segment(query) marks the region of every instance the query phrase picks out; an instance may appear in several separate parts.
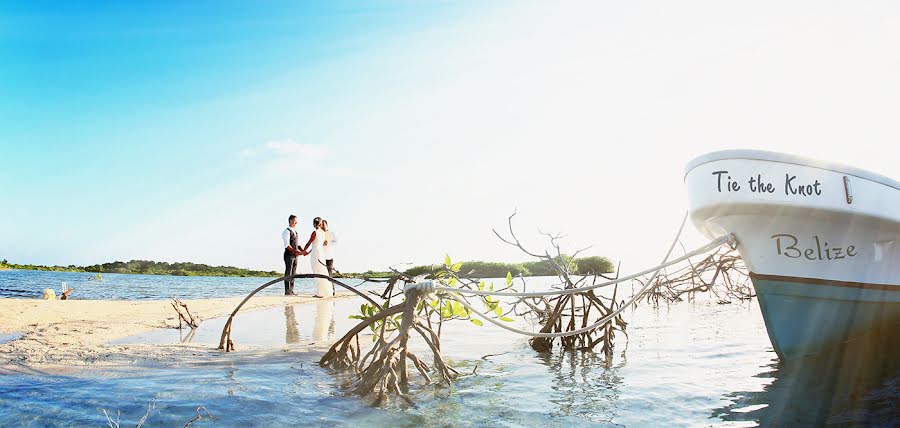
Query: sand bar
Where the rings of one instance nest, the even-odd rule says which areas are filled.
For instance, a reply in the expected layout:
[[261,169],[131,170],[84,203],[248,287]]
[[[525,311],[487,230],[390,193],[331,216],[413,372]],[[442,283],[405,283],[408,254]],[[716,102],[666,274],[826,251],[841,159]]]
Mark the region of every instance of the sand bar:
[[[168,300],[119,301],[83,300],[54,301],[4,298],[0,300],[0,333],[23,333],[22,337],[0,345],[0,374],[21,373],[77,373],[86,369],[105,371],[121,371],[136,363],[174,363],[186,357],[222,358],[225,353],[212,347],[187,344],[159,345],[109,345],[109,341],[156,328],[178,328],[178,317]],[[229,314],[244,297],[184,300],[195,317],[203,320]],[[242,308],[241,312],[261,308],[320,301],[311,295],[294,296],[266,296],[254,297]],[[338,298],[351,297],[349,293],[339,293]]]

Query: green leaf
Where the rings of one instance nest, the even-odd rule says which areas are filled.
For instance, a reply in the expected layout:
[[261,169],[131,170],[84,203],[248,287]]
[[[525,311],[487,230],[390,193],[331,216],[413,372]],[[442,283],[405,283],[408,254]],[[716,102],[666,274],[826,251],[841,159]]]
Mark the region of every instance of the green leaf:
[[506,317],[500,317],[499,319],[502,321],[509,322],[513,322],[514,320],[510,318]]
[[449,269],[452,264],[452,262],[450,256],[447,254],[445,254],[445,266]]
[[506,285],[509,286],[512,284],[513,278],[511,272],[508,272],[506,278]]
[[449,284],[450,287],[454,287],[457,283],[457,277],[456,279],[455,277],[450,279]]
[[478,326],[483,326],[483,322],[482,321],[478,319],[473,318],[469,321]]
[[457,303],[455,303],[453,309],[453,315],[456,316],[462,316],[466,315],[465,307],[461,304]]
[[485,286],[485,284],[483,280],[481,280],[478,284],[478,289],[480,290],[484,290]]
[[502,312],[502,308],[498,305],[496,305],[495,309],[494,307],[494,312],[498,317],[502,316],[503,310]]
[[460,268],[461,269],[463,262],[458,262],[450,266],[450,270],[454,272],[459,272]]

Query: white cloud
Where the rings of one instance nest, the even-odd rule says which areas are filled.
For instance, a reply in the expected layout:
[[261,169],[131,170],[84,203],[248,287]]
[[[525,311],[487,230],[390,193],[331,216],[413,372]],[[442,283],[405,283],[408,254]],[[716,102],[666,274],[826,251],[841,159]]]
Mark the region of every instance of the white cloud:
[[251,148],[247,148],[240,150],[238,153],[238,158],[243,161],[243,160],[247,160],[256,157],[258,153],[258,150]]
[[308,144],[300,143],[291,138],[273,140],[253,146],[244,148],[237,152],[237,157],[241,162],[245,162],[262,178],[272,178],[283,177],[285,169],[305,173],[324,174],[330,176],[341,176],[348,175],[344,168],[331,164],[332,153],[325,144]]
[[255,159],[259,159],[267,163],[274,161],[301,162],[313,162],[325,160],[329,157],[329,150],[325,145],[317,144],[305,144],[299,143],[292,139],[287,139],[275,140],[269,141],[263,144],[244,148],[237,152],[237,156],[239,160],[244,161]]
[[324,160],[328,157],[328,148],[322,145],[310,144],[305,144],[299,143],[291,139],[271,141],[265,144],[266,148],[280,159],[288,159],[294,161],[312,162]]

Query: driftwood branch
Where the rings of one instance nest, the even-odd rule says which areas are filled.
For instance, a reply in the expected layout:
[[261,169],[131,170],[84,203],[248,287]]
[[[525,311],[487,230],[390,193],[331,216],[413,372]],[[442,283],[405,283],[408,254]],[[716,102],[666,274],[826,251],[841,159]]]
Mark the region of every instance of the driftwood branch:
[[[143,416],[139,419],[136,425],[136,428],[141,428],[148,419],[152,414],[155,409],[156,399],[153,399],[148,403],[147,410]],[[121,411],[116,411],[116,418],[114,421],[109,414],[105,409],[100,409],[104,414],[106,418],[107,426],[110,428],[120,428]]]
[[184,428],[186,428],[192,424],[192,423],[197,421],[203,418],[203,416],[201,413],[201,408],[205,414],[206,412],[206,417],[210,418],[211,419],[216,420],[216,418],[211,415],[207,409],[203,406],[199,406],[195,411],[196,411],[196,416],[192,419],[187,422],[184,426]]
[[177,313],[179,317],[179,325],[178,329],[180,330],[183,328],[183,324],[185,324],[193,330],[199,326],[199,322],[191,313],[187,305],[178,299],[173,297],[173,302],[170,303]]

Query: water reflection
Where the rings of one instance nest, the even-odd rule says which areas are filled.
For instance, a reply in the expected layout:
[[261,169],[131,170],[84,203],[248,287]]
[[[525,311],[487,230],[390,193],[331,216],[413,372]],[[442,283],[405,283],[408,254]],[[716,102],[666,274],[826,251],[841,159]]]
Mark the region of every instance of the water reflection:
[[900,360],[897,356],[896,344],[876,343],[856,343],[820,357],[808,358],[786,365],[774,360],[755,377],[771,378],[772,382],[760,391],[739,391],[724,395],[732,404],[715,410],[712,416],[728,421],[754,421],[763,426],[816,426],[833,424],[843,426],[900,426],[900,408],[897,404],[897,398],[900,394]]
[[293,305],[287,305],[284,307],[285,323],[285,342],[288,344],[295,344],[300,342],[300,336],[299,325],[296,318],[295,310]]
[[[351,299],[321,299],[316,301],[240,312],[234,319],[233,334],[236,343],[257,346],[271,346],[305,344],[311,341],[327,344],[334,340],[336,331],[342,332],[356,324],[357,320],[349,319],[346,315],[358,310],[359,302]],[[191,343],[195,345],[217,345],[228,316],[223,316],[203,321],[195,331],[171,329],[160,329],[142,332],[134,335],[113,340],[111,344],[160,344]]]
[[618,414],[619,402],[624,379],[619,372],[626,364],[625,359],[621,358],[615,362],[601,353],[577,351],[556,351],[549,353],[537,353],[535,357],[538,363],[547,367],[552,378],[549,386],[552,391],[549,401],[557,407],[549,414],[556,416],[586,416],[593,420],[605,420],[609,423]]
[[185,343],[187,344],[191,343],[196,333],[196,329],[189,329],[188,333],[185,334],[184,329],[179,329],[179,333],[180,343]]
[[316,303],[316,313],[312,335],[312,340],[315,342],[323,342],[334,337],[335,330],[334,311],[334,299],[322,299]]

